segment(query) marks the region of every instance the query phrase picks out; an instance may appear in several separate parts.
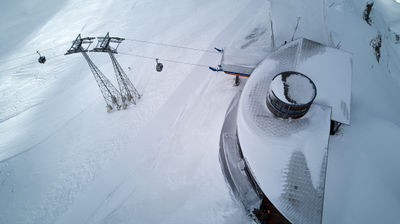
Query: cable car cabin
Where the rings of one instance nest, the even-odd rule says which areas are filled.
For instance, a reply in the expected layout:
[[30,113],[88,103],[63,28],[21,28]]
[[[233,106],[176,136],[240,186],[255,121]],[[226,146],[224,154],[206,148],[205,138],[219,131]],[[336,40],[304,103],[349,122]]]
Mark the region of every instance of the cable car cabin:
[[209,67],[213,71],[222,71],[226,74],[231,75],[242,77],[249,77],[258,64],[268,55],[268,52],[261,49],[252,48],[250,49],[228,48],[220,49],[214,48],[222,54],[220,65],[217,66],[217,68]]
[[161,72],[163,69],[163,64],[158,61],[158,58],[156,58],[156,70],[157,72]]
[[46,57],[41,55],[38,50],[37,53],[39,55],[38,62],[42,64],[44,64],[46,61]]
[[38,58],[38,62],[42,64],[43,64],[47,61],[46,60],[45,56],[41,56]]

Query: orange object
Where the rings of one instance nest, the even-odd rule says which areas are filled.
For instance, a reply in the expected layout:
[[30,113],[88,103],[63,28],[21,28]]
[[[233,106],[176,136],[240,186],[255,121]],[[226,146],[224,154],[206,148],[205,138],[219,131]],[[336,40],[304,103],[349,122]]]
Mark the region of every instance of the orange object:
[[241,74],[233,73],[224,71],[225,74],[237,76],[245,77],[249,77],[249,75]]

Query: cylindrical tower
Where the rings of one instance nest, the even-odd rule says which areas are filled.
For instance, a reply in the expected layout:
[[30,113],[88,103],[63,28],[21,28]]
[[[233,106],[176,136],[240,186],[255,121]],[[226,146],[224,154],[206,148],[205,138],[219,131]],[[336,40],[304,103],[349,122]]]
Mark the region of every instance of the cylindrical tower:
[[316,87],[312,80],[305,75],[301,73],[292,71],[287,71],[277,74],[272,80],[266,102],[269,110],[275,115],[282,118],[291,118],[295,119],[304,116],[308,111],[316,96],[317,92]]

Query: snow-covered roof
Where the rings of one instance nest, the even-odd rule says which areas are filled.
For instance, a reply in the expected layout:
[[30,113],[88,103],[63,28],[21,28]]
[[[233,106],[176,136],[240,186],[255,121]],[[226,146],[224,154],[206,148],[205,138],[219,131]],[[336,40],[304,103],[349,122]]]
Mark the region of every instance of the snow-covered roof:
[[221,65],[223,70],[227,72],[231,72],[244,74],[249,75],[253,72],[254,68],[270,53],[259,48],[249,48],[243,49],[230,47],[228,48],[224,48],[223,55],[221,61]]
[[283,46],[267,58],[277,62],[276,68],[272,72],[275,74],[285,71],[296,71],[304,74],[308,77],[315,83],[317,90],[317,95],[315,99],[315,103],[332,107],[332,115],[331,119],[346,124],[350,124],[351,83],[352,71],[352,61],[349,53],[334,48],[328,47],[313,41],[306,39],[299,39]]
[[241,96],[238,112],[238,135],[243,154],[261,189],[278,210],[292,223],[321,223],[327,155],[327,151],[329,135],[331,108],[313,103],[308,113],[304,117],[297,119],[283,119],[275,117],[266,106],[266,99],[271,81],[279,64],[278,62],[267,58],[254,71],[247,82]]
[[[252,73],[243,90],[238,109],[238,135],[243,153],[261,189],[282,214],[293,223],[321,223],[326,170],[327,152],[331,119],[348,124],[350,120],[351,81],[352,69],[351,57],[348,53],[322,45],[306,39],[299,39],[282,47],[262,61]],[[278,118],[269,111],[266,105],[267,94],[271,88],[278,87],[270,84],[275,76],[283,71],[296,71],[304,74],[314,82],[317,90],[317,95],[307,114],[299,119],[286,119]]]

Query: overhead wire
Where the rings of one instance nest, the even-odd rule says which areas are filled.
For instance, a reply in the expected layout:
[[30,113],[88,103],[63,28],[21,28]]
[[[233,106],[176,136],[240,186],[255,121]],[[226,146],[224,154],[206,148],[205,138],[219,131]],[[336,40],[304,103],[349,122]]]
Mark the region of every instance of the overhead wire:
[[156,60],[154,59],[159,59],[159,60],[173,63],[182,64],[193,66],[205,67],[207,68],[210,66],[208,65],[200,64],[187,62],[175,60],[162,58],[150,56],[146,56],[142,55],[134,54],[123,52],[118,52],[119,54],[132,56],[134,57],[138,57],[147,59]]
[[[0,73],[5,72],[16,69],[25,67],[26,66],[38,63],[39,62],[36,61],[28,63],[17,65],[19,66],[15,66],[1,70],[0,69]],[[48,57],[47,58],[47,59],[51,59],[59,57],[65,55],[63,54],[58,54],[60,55],[56,55]]]
[[[37,55],[36,51],[35,53],[31,53],[23,55],[13,58],[4,59],[0,59],[0,63],[8,62],[11,61],[15,61],[25,57]],[[43,52],[47,51],[57,48],[59,46],[63,45],[67,42],[63,43],[61,43],[51,47],[40,50],[38,51]]]
[[[219,54],[221,53],[211,50],[203,49],[177,45],[164,43],[155,42],[136,39],[127,38],[124,40],[142,43],[162,46],[189,50],[215,54]],[[193,63],[175,60],[163,58],[154,57],[128,53],[126,52],[120,52],[118,53],[123,54],[131,56],[154,60],[158,58],[160,60],[173,63],[189,65],[194,66],[205,67],[209,67],[208,65]],[[35,55],[38,53],[34,52],[36,53],[32,53],[13,58],[5,59],[0,59],[0,63],[15,61],[19,60],[26,57]],[[2,70],[0,70],[0,72],[4,72],[22,67],[29,65],[31,65],[38,62],[34,62],[28,63],[13,67]],[[61,45],[62,45],[66,43],[61,43],[51,47],[41,50],[39,52],[43,52],[54,49]],[[53,56],[49,58],[54,58],[62,56],[64,54]]]
[[137,42],[149,44],[155,45],[164,46],[175,48],[185,49],[188,50],[204,52],[216,54],[218,54],[220,53],[213,50],[211,50],[196,48],[184,46],[175,45],[171,44],[163,43],[149,41],[134,39],[126,38],[125,40]]

